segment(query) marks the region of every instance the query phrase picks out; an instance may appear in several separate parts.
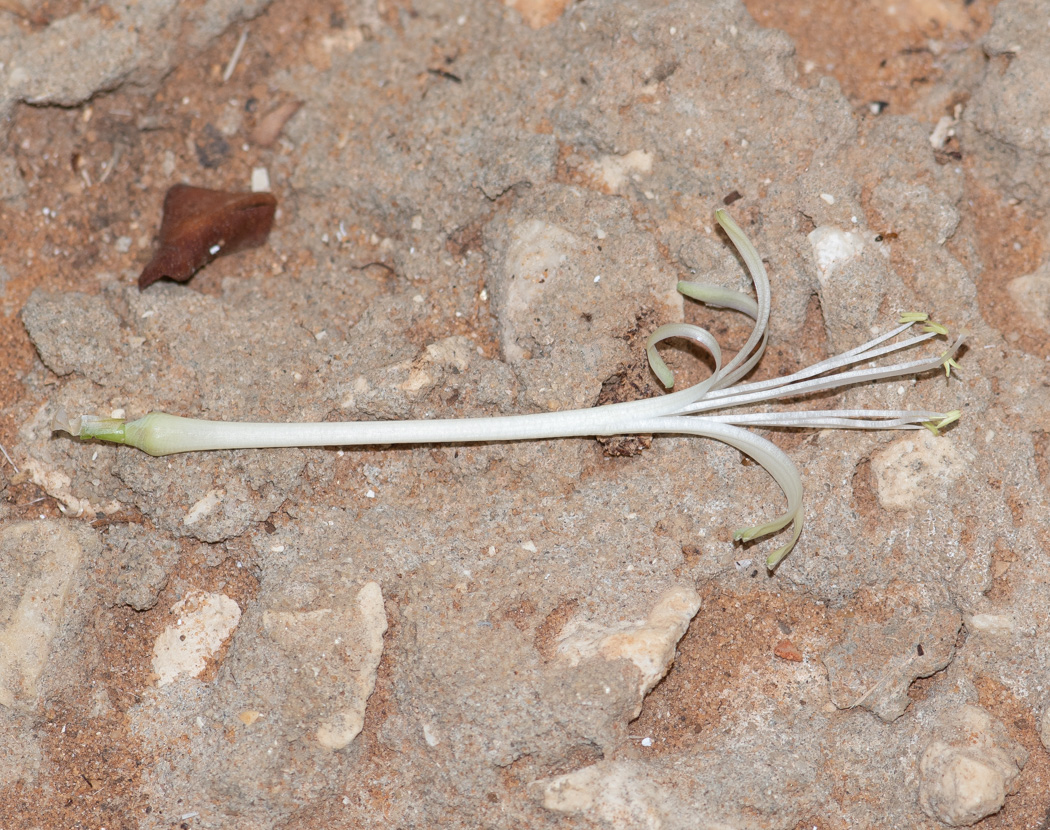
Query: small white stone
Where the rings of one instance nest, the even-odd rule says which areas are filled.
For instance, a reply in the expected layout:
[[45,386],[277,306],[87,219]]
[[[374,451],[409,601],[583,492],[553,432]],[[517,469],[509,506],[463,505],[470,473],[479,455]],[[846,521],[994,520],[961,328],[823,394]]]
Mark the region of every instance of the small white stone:
[[425,741],[431,747],[436,747],[440,741],[439,739],[432,730],[429,724],[424,723],[422,727]]
[[875,454],[872,459],[872,468],[875,474],[877,495],[880,503],[885,509],[905,509],[917,502],[929,491],[943,491],[963,474],[967,462],[957,442],[941,440],[925,429],[892,443]]
[[1008,736],[1003,726],[984,710],[976,706],[966,705],[948,715],[942,722],[943,737],[931,741],[921,757],[919,799],[923,810],[931,817],[952,826],[970,825],[1000,810],[1011,787],[1029,757],[1022,746]]
[[845,264],[858,257],[862,253],[864,244],[860,234],[841,230],[832,226],[825,225],[817,228],[808,235],[818,269],[818,279],[823,283]]
[[635,150],[621,156],[613,155],[607,155],[600,157],[597,161],[594,172],[610,191],[616,192],[631,180],[637,181],[637,175],[650,173],[652,169],[653,155],[641,150]]
[[53,640],[61,628],[76,576],[84,552],[75,534],[63,523],[46,521],[11,523],[0,532],[0,585],[4,590],[0,597],[0,616],[6,623],[0,627],[0,706],[34,706],[38,692],[37,683],[47,664]]
[[208,660],[215,655],[237,626],[241,613],[239,606],[229,597],[223,594],[194,591],[170,608],[170,613],[178,618],[176,622],[167,626],[154,643],[153,669],[159,686],[165,686],[184,676],[195,677],[205,670]]
[[588,659],[599,657],[610,661],[627,660],[633,663],[639,672],[635,718],[640,713],[643,700],[648,693],[667,672],[674,660],[677,645],[700,606],[700,597],[694,589],[677,585],[661,595],[645,621],[626,622],[610,627],[599,627],[585,621],[576,619],[570,621],[559,635],[558,654],[574,666]]
[[572,772],[536,782],[542,787],[542,803],[545,810],[572,815],[583,814],[595,820],[595,826],[614,828],[652,828],[693,826],[716,827],[714,823],[683,823],[676,814],[676,799],[672,793],[648,779],[637,764],[600,762]]
[[270,179],[268,174],[268,170],[264,167],[253,167],[251,175],[251,183],[250,187],[252,192],[268,192],[271,190]]
[[[266,610],[263,614],[263,628],[292,662],[290,682],[297,709],[285,713],[285,717],[293,719],[307,717],[316,721],[314,737],[320,746],[333,751],[342,750],[354,740],[363,727],[366,703],[373,691],[387,625],[381,589],[376,582],[368,582],[352,597],[338,597],[333,607],[293,611]],[[333,631],[339,631],[342,643],[335,653],[330,652]]]
[[931,145],[935,149],[943,149],[952,133],[952,128],[956,121],[950,116],[942,116],[938,122],[930,136],[929,140]]
[[212,513],[219,504],[222,498],[226,494],[224,490],[211,489],[190,508],[183,520],[184,526],[191,526]]
[[997,636],[1004,636],[1013,632],[1016,627],[1014,619],[1009,615],[985,613],[972,615],[966,619],[967,627],[971,629]]

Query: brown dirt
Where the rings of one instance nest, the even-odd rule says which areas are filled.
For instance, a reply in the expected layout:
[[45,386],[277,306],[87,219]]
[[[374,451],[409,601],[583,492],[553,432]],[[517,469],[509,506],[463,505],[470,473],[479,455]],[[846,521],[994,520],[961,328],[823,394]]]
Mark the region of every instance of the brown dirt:
[[[32,290],[97,292],[96,272],[109,271],[131,281],[149,258],[163,197],[154,172],[167,152],[173,154],[179,170],[199,170],[201,185],[237,189],[255,165],[269,165],[286,150],[245,147],[235,137],[221,166],[205,171],[193,146],[220,117],[230,98],[253,108],[245,117],[245,135],[278,102],[266,86],[269,75],[304,52],[323,63],[314,45],[342,10],[338,2],[278,0],[252,27],[255,61],[243,60],[227,85],[217,82],[239,33],[231,30],[195,63],[179,67],[153,96],[118,90],[76,109],[18,107],[9,135],[28,188],[25,212],[0,205],[0,259],[14,266],[0,309],[0,445],[12,446],[24,404],[35,403],[52,378],[40,363],[17,317]],[[89,690],[58,700],[38,718],[47,757],[47,784],[9,788],[0,799],[0,827],[133,827],[150,811],[149,794],[140,788],[139,770],[151,763],[127,728],[126,712],[147,680],[151,639],[161,627],[175,588],[224,586],[247,598],[253,591],[250,578],[227,565],[211,568],[195,555],[185,556],[157,607],[141,614],[122,608],[100,610],[89,625],[101,642],[121,642],[120,654],[99,653],[101,675],[112,706],[108,714],[92,717]],[[897,14],[888,13],[889,0],[746,0],[759,24],[784,29],[794,38],[804,75],[833,74],[857,109],[884,100],[893,113],[908,113],[925,89],[939,80],[933,54],[923,46],[931,36],[953,47],[972,42],[987,30],[995,3],[930,0],[896,4]],[[766,674],[773,694],[777,668],[795,666],[773,655],[777,642],[786,637],[806,656],[826,621],[827,610],[811,602],[764,593],[765,600],[741,609],[730,591],[705,588],[703,614],[679,645],[681,655],[668,679],[653,692],[632,731],[652,735],[659,750],[696,742],[732,713],[727,709],[743,669]],[[1033,245],[1013,246],[1017,228],[1033,227],[1019,206],[1003,205],[998,195],[979,192],[968,216],[985,266],[980,286],[983,313],[991,322],[1008,277],[1031,271],[1041,252]],[[1046,819],[1045,790],[1034,783],[1050,775],[1050,760],[1039,745],[1029,711],[990,681],[981,686],[982,704],[1004,721],[1032,753],[1020,790],[1001,814],[981,824],[988,827],[1036,827]],[[58,516],[57,504],[0,462],[0,486],[16,517]],[[388,764],[375,737],[393,703],[388,660],[384,658],[361,740],[373,749],[369,764],[374,773]],[[825,350],[819,307],[812,307],[803,350],[772,343],[766,360],[774,368],[794,369]],[[195,279],[194,290],[216,292],[224,276],[252,265],[257,251],[213,263]],[[339,827],[337,812],[321,808],[298,815],[290,826]],[[81,5],[71,1],[42,5],[50,15]],[[460,253],[477,244],[469,229],[463,230]],[[467,333],[483,321],[464,319],[454,324]],[[146,131],[135,126],[141,117],[162,126]],[[835,828],[816,817],[799,826]],[[364,799],[381,812],[382,796],[374,794]],[[1046,343],[1021,344],[1041,354]],[[123,252],[115,241],[130,237],[130,247]],[[293,278],[297,262],[285,264]],[[395,625],[386,639],[399,637]]]

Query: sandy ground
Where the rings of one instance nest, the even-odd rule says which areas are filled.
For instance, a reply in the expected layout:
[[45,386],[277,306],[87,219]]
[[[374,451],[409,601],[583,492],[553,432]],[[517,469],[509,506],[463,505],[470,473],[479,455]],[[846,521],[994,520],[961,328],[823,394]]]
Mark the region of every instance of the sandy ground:
[[[789,828],[920,827],[1045,828],[1050,820],[1050,623],[1048,471],[1050,36],[1047,2],[906,2],[486,3],[246,2],[109,4],[0,2],[0,446],[0,716],[0,827],[634,827]],[[799,465],[806,487],[806,527],[796,549],[773,576],[760,566],[776,542],[732,543],[732,530],[769,518],[783,503],[777,486],[741,452],[705,440],[664,436],[620,456],[591,439],[495,444],[194,453],[156,460],[132,449],[76,442],[50,432],[54,411],[142,414],[154,409],[215,419],[314,420],[510,415],[659,394],[642,355],[655,326],[682,319],[708,327],[730,355],[749,333],[742,317],[680,301],[674,282],[694,277],[744,289],[743,270],[712,217],[725,204],[762,252],[774,287],[770,346],[754,380],[794,371],[890,328],[899,312],[921,307],[972,338],[949,382],[940,372],[826,395],[820,406],[962,409],[963,419],[945,435],[783,431],[770,437]],[[135,285],[155,246],[165,191],[178,182],[243,192],[264,167],[279,205],[267,245],[213,261],[186,284]],[[853,253],[822,267],[813,233],[848,234]],[[667,358],[684,382],[705,376],[699,352],[675,348]],[[256,131],[271,112],[301,102],[271,144]],[[164,663],[188,644],[201,647],[199,663]]]

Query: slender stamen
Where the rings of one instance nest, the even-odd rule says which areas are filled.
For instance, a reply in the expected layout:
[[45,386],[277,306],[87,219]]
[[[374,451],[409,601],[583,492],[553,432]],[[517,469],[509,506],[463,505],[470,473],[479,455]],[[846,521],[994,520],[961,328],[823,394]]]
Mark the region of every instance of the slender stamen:
[[[927,429],[936,434],[959,418],[959,412],[841,409],[709,414],[715,411],[812,394],[887,378],[919,374],[942,366],[949,376],[965,336],[956,337],[940,354],[912,361],[848,369],[948,335],[948,330],[923,312],[904,312],[896,328],[848,351],[781,378],[736,385],[761,360],[768,338],[770,287],[764,264],[753,245],[723,209],[715,215],[742,257],[754,284],[756,299],[719,286],[683,281],[677,286],[683,294],[713,306],[737,310],[754,319],[754,327],[743,348],[724,367],[717,339],[705,329],[681,322],[661,326],[649,337],[646,347],[652,370],[668,389],[674,386],[674,376],[655,348],[658,343],[673,336],[691,339],[711,354],[715,367],[710,377],[686,389],[653,398],[581,410],[488,418],[367,422],[281,424],[220,422],[185,418],[155,412],[132,422],[88,415],[71,419],[60,408],[52,427],[79,437],[127,444],[154,455],[218,449],[505,441],[633,434],[685,434],[713,438],[750,455],[775,479],[787,498],[787,510],[771,521],[736,531],[733,538],[746,542],[793,526],[787,542],[767,557],[767,568],[773,571],[796,544],[802,529],[803,486],[797,468],[782,449],[743,427],[829,429]],[[924,334],[897,340],[913,326],[922,323]]]

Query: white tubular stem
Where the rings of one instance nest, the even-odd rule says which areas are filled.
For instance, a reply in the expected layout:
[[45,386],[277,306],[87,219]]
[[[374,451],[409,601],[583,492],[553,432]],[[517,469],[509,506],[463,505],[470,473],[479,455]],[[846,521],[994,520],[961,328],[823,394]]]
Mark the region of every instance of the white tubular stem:
[[[756,249],[724,209],[715,215],[744,261],[755,288],[755,299],[736,291],[702,283],[680,282],[681,292],[708,304],[735,309],[754,319],[755,325],[742,349],[723,367],[719,344],[711,333],[689,323],[668,323],[656,329],[646,343],[651,368],[669,388],[674,379],[655,347],[662,339],[683,336],[699,344],[715,359],[712,376],[686,389],[657,397],[579,410],[494,417],[430,420],[281,423],[207,421],[154,412],[130,423],[116,417],[85,415],[70,419],[61,408],[54,417],[53,428],[87,440],[94,439],[133,446],[155,456],[195,451],[296,447],[375,446],[402,444],[460,444],[658,433],[702,436],[726,443],[754,458],[774,479],[786,495],[787,510],[769,522],[737,530],[733,537],[744,542],[793,526],[785,544],[766,559],[767,569],[774,570],[798,540],[802,525],[803,486],[797,468],[782,449],[742,427],[878,429],[927,429],[936,434],[960,418],[960,411],[861,410],[857,409],[700,414],[805,395],[943,367],[948,376],[966,336],[949,339],[947,329],[920,312],[905,313],[896,328],[855,348],[784,377],[736,386],[761,359],[767,343],[771,290],[766,270]],[[947,349],[924,359],[866,368],[850,368],[920,344],[938,335],[948,339]],[[895,341],[916,323],[924,323],[923,334]]]
[[573,411],[495,417],[431,420],[325,422],[303,423],[228,422],[192,419],[155,412],[125,425],[124,443],[156,456],[186,452],[221,449],[489,442],[625,434],[639,432],[635,425],[646,417],[633,402]]

